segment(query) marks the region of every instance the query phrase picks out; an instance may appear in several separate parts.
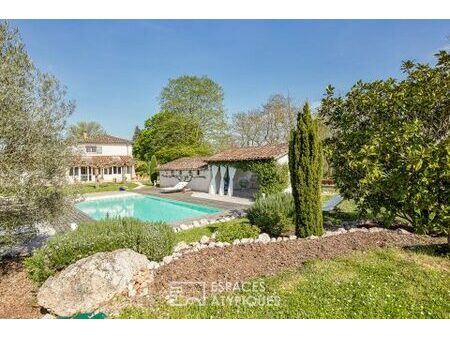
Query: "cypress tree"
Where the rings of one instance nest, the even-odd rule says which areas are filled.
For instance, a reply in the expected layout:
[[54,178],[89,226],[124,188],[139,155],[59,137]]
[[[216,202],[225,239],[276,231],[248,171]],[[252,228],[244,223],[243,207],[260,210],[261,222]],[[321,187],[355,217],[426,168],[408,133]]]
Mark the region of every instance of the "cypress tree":
[[320,191],[321,187],[322,165],[322,149],[318,133],[318,126],[317,121],[313,120],[310,111],[309,105],[306,101],[302,110],[298,112],[296,125],[292,131],[289,144],[289,164],[292,190],[295,206],[295,217],[296,235],[300,237],[307,237],[311,235],[319,235],[323,234],[323,224],[321,206],[321,195]]
[[151,160],[149,165],[149,169],[150,179],[152,183],[157,179],[157,167],[158,165],[157,160],[155,155],[152,155]]

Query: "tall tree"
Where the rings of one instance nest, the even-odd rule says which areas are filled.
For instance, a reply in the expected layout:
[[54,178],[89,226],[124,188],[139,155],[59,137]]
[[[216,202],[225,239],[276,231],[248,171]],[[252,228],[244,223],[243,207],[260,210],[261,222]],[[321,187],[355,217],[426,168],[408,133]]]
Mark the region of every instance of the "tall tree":
[[106,134],[105,129],[98,123],[94,121],[81,121],[69,127],[69,137],[75,141],[82,141],[86,137],[90,137],[102,135]]
[[251,110],[246,113],[241,112],[233,115],[233,129],[235,137],[240,145],[246,146],[287,143],[289,139],[289,133],[295,121],[295,108],[290,97],[279,94],[270,97],[266,103],[260,108],[255,110]]
[[185,156],[206,155],[210,154],[211,150],[209,144],[204,141],[203,132],[197,121],[186,116],[170,112],[161,112],[148,119],[145,123],[145,127],[140,133],[133,145],[133,154],[139,159],[145,161],[149,161],[154,154],[162,164],[172,160]]
[[322,151],[318,133],[318,127],[317,120],[313,120],[310,111],[309,104],[305,103],[302,110],[298,112],[296,127],[292,130],[289,145],[289,161],[292,191],[295,207],[296,235],[300,237],[307,237],[311,235],[320,236],[323,232],[323,225],[321,203]]
[[157,178],[157,170],[158,164],[157,159],[155,155],[152,155],[149,165],[149,176],[151,180],[151,182],[154,182]]
[[161,111],[166,111],[177,114],[182,115],[195,120],[202,129],[205,139],[214,147],[219,147],[227,136],[226,127],[226,120],[223,103],[224,95],[222,87],[219,84],[205,76],[200,77],[196,76],[182,76],[175,79],[170,79],[168,83],[162,90],[160,96],[160,105]]
[[335,170],[334,177],[343,197],[354,199],[362,213],[369,212],[389,226],[398,217],[405,219],[420,233],[435,232],[448,233],[450,221],[450,189],[450,109],[450,53],[442,50],[437,56],[436,65],[420,64],[409,61],[404,62],[402,67],[405,77],[402,81],[391,78],[366,83],[359,80],[345,96],[334,96],[334,90],[330,85],[321,104],[320,113],[333,131],[327,142],[331,150],[331,161]]
[[138,126],[136,126],[134,132],[132,139],[133,143],[137,138],[138,136],[141,131],[140,127]]
[[16,29],[12,29],[7,22],[0,22],[0,238],[0,246],[4,240],[11,241],[22,238],[25,229],[34,230],[36,224],[53,220],[63,214],[70,201],[65,190],[66,172],[71,155],[64,133],[67,117],[73,112],[74,104],[65,99],[65,91],[55,77],[38,71],[34,66]]

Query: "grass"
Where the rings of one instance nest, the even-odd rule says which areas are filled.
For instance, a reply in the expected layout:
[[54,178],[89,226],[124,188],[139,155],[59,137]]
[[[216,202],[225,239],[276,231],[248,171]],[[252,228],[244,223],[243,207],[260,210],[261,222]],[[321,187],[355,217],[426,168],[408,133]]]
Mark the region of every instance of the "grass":
[[[448,257],[438,257],[423,253],[397,249],[379,249],[373,251],[355,253],[349,256],[328,260],[308,262],[303,268],[256,280],[257,285],[264,285],[264,291],[259,287],[260,293],[248,291],[231,292],[208,298],[204,306],[192,304],[184,307],[176,307],[161,303],[150,309],[128,308],[120,314],[119,318],[450,318],[450,305],[448,301],[450,286],[450,261]],[[236,305],[231,302],[243,298],[255,297],[266,300],[269,296],[278,297],[279,305],[265,306]]]
[[137,187],[137,183],[128,182],[126,183],[101,183],[97,188],[95,183],[85,183],[72,186],[70,187],[73,188],[75,193],[79,193],[83,194],[90,193],[101,192],[114,191],[118,191],[120,187],[124,187],[126,191],[127,190],[131,190],[136,187]]
[[223,223],[218,223],[206,226],[191,229],[182,231],[175,234],[176,243],[177,242],[179,242],[183,241],[186,243],[196,242],[200,240],[202,236],[207,236],[209,237],[222,226],[225,222]]

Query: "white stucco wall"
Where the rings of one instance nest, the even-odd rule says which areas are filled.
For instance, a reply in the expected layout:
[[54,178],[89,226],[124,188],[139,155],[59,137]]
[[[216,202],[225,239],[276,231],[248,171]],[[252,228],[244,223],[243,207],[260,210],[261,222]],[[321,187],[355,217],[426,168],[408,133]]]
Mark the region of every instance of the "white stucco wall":
[[281,165],[284,164],[288,164],[289,160],[288,154],[285,155],[277,159],[277,163]]
[[171,187],[175,185],[180,181],[179,177],[188,177],[192,176],[192,178],[189,182],[187,188],[194,190],[192,191],[208,192],[209,188],[210,177],[210,173],[208,169],[200,170],[200,175],[197,175],[197,170],[192,170],[191,173],[187,170],[181,171],[181,176],[179,170],[173,171],[160,171],[160,187]]

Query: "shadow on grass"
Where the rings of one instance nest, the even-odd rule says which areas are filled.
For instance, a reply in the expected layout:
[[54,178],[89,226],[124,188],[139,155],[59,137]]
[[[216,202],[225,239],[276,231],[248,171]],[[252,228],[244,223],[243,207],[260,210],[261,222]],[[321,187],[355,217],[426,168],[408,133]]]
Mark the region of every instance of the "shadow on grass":
[[438,244],[420,245],[410,246],[404,247],[405,250],[410,251],[416,253],[425,254],[430,256],[443,257],[450,258],[450,252],[447,243],[443,243],[445,244]]

